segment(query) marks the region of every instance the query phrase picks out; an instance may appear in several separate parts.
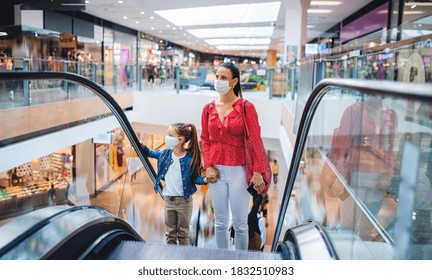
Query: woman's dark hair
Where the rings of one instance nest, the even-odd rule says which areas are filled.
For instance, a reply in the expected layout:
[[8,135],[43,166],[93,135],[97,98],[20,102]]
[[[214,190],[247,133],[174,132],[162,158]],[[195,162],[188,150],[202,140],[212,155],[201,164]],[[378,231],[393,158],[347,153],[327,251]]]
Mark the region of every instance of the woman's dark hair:
[[201,174],[202,166],[201,158],[201,154],[197,131],[196,127],[192,124],[180,123],[175,123],[171,125],[175,130],[179,136],[185,137],[185,143],[189,143],[185,150],[191,151],[193,155],[191,165],[192,173],[195,177]]
[[234,64],[230,62],[226,62],[219,65],[218,68],[221,67],[228,69],[231,71],[232,77],[233,79],[237,78],[238,80],[237,84],[235,85],[233,90],[234,90],[235,95],[239,97],[242,97],[242,92],[240,84],[240,75],[238,67]]

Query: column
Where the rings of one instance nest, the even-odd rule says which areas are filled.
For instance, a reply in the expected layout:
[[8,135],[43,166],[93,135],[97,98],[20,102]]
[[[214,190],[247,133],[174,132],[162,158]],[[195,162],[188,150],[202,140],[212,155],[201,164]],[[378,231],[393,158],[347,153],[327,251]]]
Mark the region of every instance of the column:
[[275,67],[276,65],[277,54],[277,50],[267,50],[267,54],[266,63],[267,67]]
[[285,5],[285,38],[284,59],[283,63],[288,64],[293,62],[299,59],[303,53],[303,47],[306,43],[307,37],[306,38],[307,26],[307,10],[310,5],[310,0],[294,0],[288,2],[290,3]]

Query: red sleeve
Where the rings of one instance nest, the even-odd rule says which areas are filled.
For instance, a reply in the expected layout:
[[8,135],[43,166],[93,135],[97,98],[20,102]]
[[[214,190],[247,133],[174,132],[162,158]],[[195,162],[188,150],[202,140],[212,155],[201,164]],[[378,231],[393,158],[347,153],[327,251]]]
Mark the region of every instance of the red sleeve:
[[261,151],[264,149],[263,140],[262,142],[260,127],[258,119],[258,115],[254,106],[251,102],[245,100],[245,119],[249,134],[249,140],[252,144],[254,156],[254,162],[253,171],[256,172],[264,173],[266,169],[265,168],[265,161],[267,160]]
[[212,164],[210,160],[210,146],[211,146],[209,138],[209,104],[206,104],[202,111],[201,125],[202,129],[201,136],[200,136],[202,152],[204,162],[203,164],[203,168],[206,169],[212,166]]
[[[332,162],[344,178],[347,178],[347,172],[348,172],[346,164],[352,145],[353,135],[353,130],[357,122],[361,124],[360,119],[356,119],[356,115],[355,112],[361,110],[356,104],[347,108],[342,115],[339,128],[336,128],[333,136],[331,149],[328,157]],[[357,118],[361,118],[358,115]]]

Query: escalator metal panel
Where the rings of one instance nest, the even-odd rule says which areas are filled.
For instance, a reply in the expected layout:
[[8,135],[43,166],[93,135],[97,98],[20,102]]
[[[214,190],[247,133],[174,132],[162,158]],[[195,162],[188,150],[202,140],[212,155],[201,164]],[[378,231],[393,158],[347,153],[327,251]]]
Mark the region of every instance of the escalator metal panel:
[[254,260],[281,260],[282,256],[278,253],[274,253],[255,251],[234,251],[226,249],[204,248],[198,248],[191,246],[182,246],[174,245],[156,244],[133,241],[123,241],[117,246],[107,258],[110,260],[148,260],[196,260],[200,259],[207,260],[243,260],[247,259]]
[[304,260],[333,260],[338,258],[334,250],[332,245],[325,232],[318,223],[312,220],[310,220],[298,226],[292,228],[287,231],[284,238],[284,242],[292,243],[295,250],[295,254],[297,258]]

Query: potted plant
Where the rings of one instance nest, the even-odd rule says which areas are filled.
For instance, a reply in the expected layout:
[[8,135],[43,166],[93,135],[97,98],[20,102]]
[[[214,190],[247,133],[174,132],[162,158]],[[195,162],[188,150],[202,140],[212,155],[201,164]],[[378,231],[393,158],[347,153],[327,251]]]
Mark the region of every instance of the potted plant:
[[266,76],[254,75],[252,75],[251,80],[255,81],[257,85],[256,88],[257,90],[262,91],[266,90],[266,86],[265,84],[266,80]]

